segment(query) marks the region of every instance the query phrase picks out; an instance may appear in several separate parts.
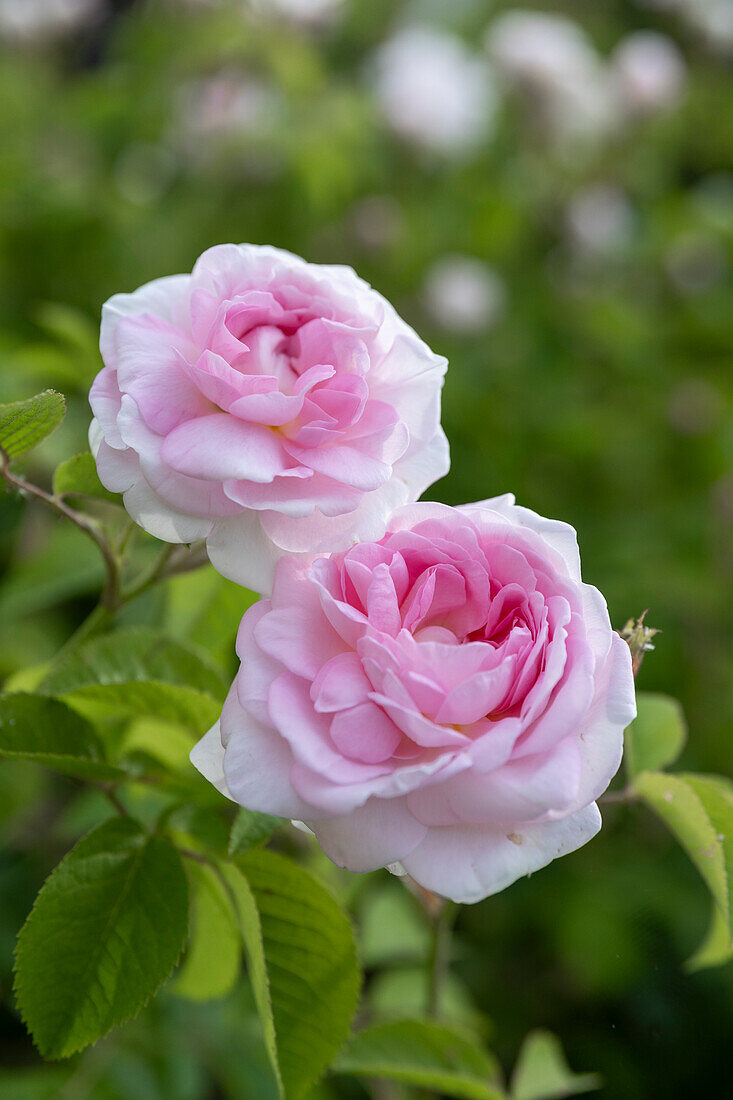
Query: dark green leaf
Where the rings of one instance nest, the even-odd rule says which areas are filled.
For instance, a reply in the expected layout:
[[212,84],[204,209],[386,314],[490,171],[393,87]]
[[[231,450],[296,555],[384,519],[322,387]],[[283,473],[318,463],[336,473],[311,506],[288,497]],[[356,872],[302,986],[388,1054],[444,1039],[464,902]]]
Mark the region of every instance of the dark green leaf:
[[111,1028],[136,1014],[169,976],[185,943],[188,918],[188,895],[186,877],[177,851],[166,839],[148,836],[130,818],[116,818],[99,826],[77,844],[52,873],[42,889],[19,938],[16,956],[16,993],[19,1009],[44,1058],[64,1058],[106,1034]]
[[241,807],[233,823],[229,840],[229,854],[233,856],[246,851],[260,844],[267,839],[278,825],[282,824],[282,819],[247,809]]
[[512,1100],[555,1100],[599,1089],[602,1085],[601,1078],[596,1073],[576,1074],[568,1066],[559,1040],[552,1034],[543,1030],[535,1030],[527,1036],[518,1057],[512,1078],[510,1095]]
[[56,496],[78,496],[89,497],[119,503],[120,497],[105,489],[98,477],[95,461],[91,453],[87,452],[72,457],[61,463],[55,470],[53,480],[53,491]]
[[52,432],[63,420],[66,407],[64,397],[56,391],[48,390],[24,401],[0,405],[0,448],[10,461],[17,458],[38,444]]
[[403,1020],[374,1026],[356,1034],[333,1064],[333,1072],[369,1078],[385,1078],[410,1084],[464,1100],[500,1100],[503,1095],[499,1079],[498,1062],[477,1043],[469,1034],[422,1020]]
[[122,777],[126,774],[119,769],[105,763],[102,744],[91,724],[82,716],[60,701],[37,695],[17,693],[0,696],[0,754],[7,757],[26,760],[46,766],[63,773],[87,779],[108,780]]
[[666,695],[639,691],[637,695],[637,717],[627,729],[624,736],[626,770],[631,781],[643,771],[660,771],[675,761],[684,747],[687,735],[687,730],[683,711],[678,701]]
[[173,993],[192,1000],[207,1000],[223,996],[231,990],[239,975],[242,951],[238,924],[229,893],[216,873],[208,866],[188,861],[187,870],[191,891],[191,918],[189,947],[173,987]]
[[224,872],[234,895],[248,959],[250,977],[263,1028],[264,1038],[283,1099],[298,1100],[328,1067],[346,1039],[357,1004],[360,976],[350,921],[327,890],[308,873],[280,855],[259,848],[237,858]]

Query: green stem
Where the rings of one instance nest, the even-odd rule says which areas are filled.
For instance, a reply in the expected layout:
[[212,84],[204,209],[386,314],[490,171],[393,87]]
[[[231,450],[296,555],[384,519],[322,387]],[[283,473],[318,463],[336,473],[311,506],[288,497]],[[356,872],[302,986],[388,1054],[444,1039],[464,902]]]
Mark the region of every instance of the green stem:
[[429,957],[427,1012],[428,1016],[436,1020],[440,1017],[440,1001],[443,984],[449,972],[452,934],[453,925],[458,912],[458,907],[454,902],[446,901],[433,920],[431,949]]

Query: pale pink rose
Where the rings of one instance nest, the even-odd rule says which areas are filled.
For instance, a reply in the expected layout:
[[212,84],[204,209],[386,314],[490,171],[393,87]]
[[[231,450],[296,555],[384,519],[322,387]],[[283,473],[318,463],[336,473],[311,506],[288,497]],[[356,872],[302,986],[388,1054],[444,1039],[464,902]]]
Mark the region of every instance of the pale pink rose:
[[123,494],[127,511],[149,533],[173,543],[206,539],[210,558],[219,572],[259,592],[269,592],[274,562],[284,552],[320,553],[348,547],[358,540],[380,538],[392,509],[416,498],[449,468],[448,445],[440,425],[440,394],[447,361],[433,354],[383,297],[346,267],[315,265],[272,247],[222,245],[210,249],[198,259],[192,274],[157,279],[131,294],[114,295],[103,309],[100,349],[105,365],[92,386],[90,441],[103,485]]
[[332,861],[360,873],[398,863],[425,888],[460,902],[475,902],[586,843],[602,824],[595,800],[607,787],[621,760],[623,731],[636,713],[629,647],[611,628],[605,601],[596,589],[582,582],[575,531],[568,525],[541,518],[506,496],[458,508],[423,502],[397,510],[382,540],[308,562],[284,558],[278,565],[272,597],[247,610],[239,630],[238,651],[242,663],[218,724],[192,751],[193,764],[225,793],[246,807],[306,822]]

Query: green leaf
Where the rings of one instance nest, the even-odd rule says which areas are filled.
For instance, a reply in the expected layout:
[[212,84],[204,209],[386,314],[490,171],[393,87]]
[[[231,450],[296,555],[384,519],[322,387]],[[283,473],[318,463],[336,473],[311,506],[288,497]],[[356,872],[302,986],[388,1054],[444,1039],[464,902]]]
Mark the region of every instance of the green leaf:
[[110,492],[104,487],[99,479],[95,461],[91,453],[86,452],[74,456],[64,461],[56,468],[53,478],[53,493],[58,496],[78,496],[89,497],[119,503],[119,496]]
[[688,972],[695,972],[701,969],[723,965],[733,959],[733,942],[725,919],[717,905],[713,904],[709,929],[703,941],[684,966]]
[[199,736],[219,718],[225,686],[219,672],[199,651],[151,630],[139,628],[127,628],[87,642],[46,676],[39,690],[46,694],[63,697],[85,713],[96,714],[98,710],[129,713],[181,724]]
[[[718,777],[683,774],[671,776],[659,773],[644,773],[635,780],[635,790],[663,820],[692,860],[709,888],[727,934],[729,947],[733,946],[733,784]],[[722,950],[720,930],[714,929],[715,942],[711,948],[708,940],[704,946],[705,956],[713,949],[719,954]]]
[[184,946],[188,919],[188,893],[186,877],[178,853],[166,839],[148,836],[132,818],[116,818],[99,826],[79,842],[47,879],[19,936],[16,957],[16,993],[19,1010],[44,1058],[65,1058],[105,1035],[110,1029],[136,1014],[169,976]]
[[436,1091],[443,1095],[470,1100],[502,1100],[498,1062],[466,1033],[422,1020],[403,1020],[371,1027],[356,1034],[333,1064],[333,1072],[368,1078],[385,1078]]
[[298,1100],[326,1070],[346,1039],[357,1004],[360,976],[352,930],[348,918],[328,891],[304,870],[282,856],[259,848],[236,858],[236,865],[222,868],[234,895],[247,955],[249,972],[267,1049],[283,1100]]
[[79,778],[102,780],[113,780],[126,775],[122,770],[105,763],[102,744],[91,724],[82,716],[60,701],[37,695],[17,693],[0,696],[0,754],[6,757],[30,761]]
[[24,401],[0,405],[0,448],[10,462],[35,446],[50,434],[62,421],[66,410],[65,399],[59,392],[48,390]]
[[511,1100],[555,1100],[599,1089],[603,1082],[597,1073],[575,1074],[568,1066],[559,1040],[552,1033],[542,1030],[535,1030],[526,1037],[518,1057],[512,1078],[510,1094]]
[[198,1001],[208,1000],[226,995],[236,983],[240,971],[242,950],[238,924],[229,893],[216,873],[211,868],[190,861],[186,867],[191,891],[191,917],[189,947],[172,990],[179,996]]
[[229,841],[229,855],[233,856],[244,852],[264,842],[281,823],[283,819],[241,807],[232,825]]
[[687,739],[687,729],[683,711],[679,702],[673,698],[662,694],[639,691],[637,695],[637,717],[625,731],[625,759],[628,778],[632,780],[643,771],[659,771],[673,763],[678,757]]
[[188,730],[178,725],[152,717],[140,717],[131,722],[123,735],[120,754],[123,758],[139,754],[149,757],[166,768],[174,770],[180,770],[188,766],[190,752],[196,742],[195,736]]

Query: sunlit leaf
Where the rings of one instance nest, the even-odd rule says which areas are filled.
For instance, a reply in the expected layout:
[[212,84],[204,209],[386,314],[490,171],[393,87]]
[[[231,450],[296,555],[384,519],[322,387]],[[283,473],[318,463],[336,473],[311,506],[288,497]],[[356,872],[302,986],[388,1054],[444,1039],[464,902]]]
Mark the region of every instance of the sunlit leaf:
[[164,838],[147,835],[131,818],[115,818],[94,829],[64,858],[45,883],[19,936],[16,958],[16,994],[19,1010],[44,1058],[64,1058],[85,1047],[140,1010],[170,974],[184,945],[188,920],[188,891],[185,873],[176,849]]
[[[718,777],[688,774],[672,775],[645,773],[636,778],[635,789],[648,804],[663,820],[692,860],[709,888],[727,934],[729,948],[733,940],[733,784]],[[713,924],[712,935],[702,947],[703,958],[711,959],[713,952],[723,957],[722,930]],[[692,965],[701,966],[699,952],[691,961]]]
[[552,1033],[542,1030],[535,1030],[527,1036],[520,1051],[512,1077],[510,1093],[511,1100],[553,1100],[598,1090],[603,1085],[600,1076],[594,1073],[576,1074],[568,1066],[559,1040]]
[[681,705],[672,697],[657,693],[637,692],[637,717],[626,730],[624,736],[624,750],[627,773],[631,780],[644,771],[659,771],[671,764],[678,758],[687,738],[687,728]]
[[24,401],[0,405],[0,448],[9,460],[15,459],[31,449],[48,436],[62,422],[66,408],[64,396],[54,390],[47,390]]
[[501,1100],[500,1070],[496,1059],[482,1048],[469,1034],[422,1020],[403,1020],[370,1027],[356,1034],[337,1058],[332,1068],[337,1073],[369,1078],[385,1078],[432,1090],[446,1096],[474,1100]]
[[248,969],[262,1025],[265,1042],[282,1097],[286,1100],[298,1100],[325,1071],[346,1039],[357,1004],[360,979],[352,930],[348,918],[328,891],[308,873],[284,857],[259,848],[236,858],[236,865],[223,868],[234,896],[248,960]]
[[191,891],[191,917],[188,950],[172,988],[177,995],[193,1000],[208,1000],[226,995],[231,989],[239,976],[242,953],[241,936],[229,893],[214,869],[188,860],[186,868]]
[[56,496],[81,496],[119,503],[121,498],[105,489],[98,477],[96,464],[91,453],[85,452],[74,456],[62,462],[55,470],[53,480],[53,491]]

